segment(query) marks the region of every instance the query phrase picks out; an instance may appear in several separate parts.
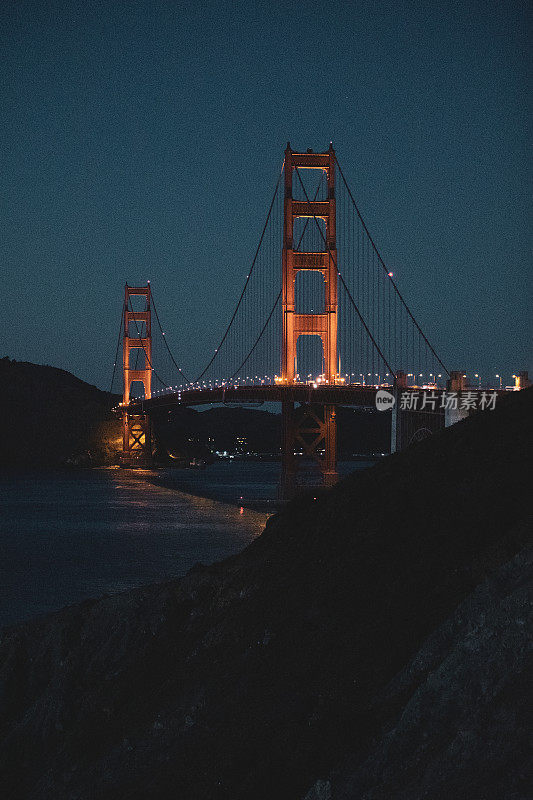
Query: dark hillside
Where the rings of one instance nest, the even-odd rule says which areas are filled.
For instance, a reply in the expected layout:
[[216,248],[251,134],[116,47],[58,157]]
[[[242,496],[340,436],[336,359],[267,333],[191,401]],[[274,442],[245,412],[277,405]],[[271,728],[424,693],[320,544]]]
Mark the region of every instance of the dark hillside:
[[[191,443],[219,451],[279,454],[281,442],[281,414],[262,409],[216,406],[199,412],[189,408],[175,408],[169,413],[156,415],[155,431],[160,444],[172,451],[191,451]],[[369,454],[389,452],[390,444],[390,414],[383,414],[372,409],[360,408],[337,407],[337,424],[338,454],[340,459],[349,458],[354,454]]]
[[329,780],[318,781],[305,800],[320,800],[320,789],[336,800],[391,798],[395,800],[467,798],[471,800],[529,800],[533,777],[533,764],[529,744],[533,713],[527,705],[531,692],[531,592],[533,581],[533,551],[530,547],[491,574],[424,643],[408,664],[373,701],[372,714],[386,721],[368,749],[355,750],[344,758],[343,768],[335,770]]
[[112,461],[120,433],[120,426],[109,410],[117,402],[117,397],[84,382],[65,370],[2,358],[0,362],[0,415],[5,424],[0,443],[0,467],[55,466],[63,465],[70,459],[80,463],[107,463]]
[[[27,467],[55,467],[67,464],[96,465],[116,463],[121,443],[120,421],[110,411],[120,398],[84,382],[67,371],[52,367],[11,360],[7,357],[0,360],[0,414],[5,423],[0,445],[0,468]],[[210,450],[235,452],[280,453],[280,415],[260,409],[233,407],[216,407],[203,411],[176,406],[168,417],[168,412],[154,415],[154,431],[158,454],[164,464],[167,451],[185,458],[209,456]],[[388,415],[367,412],[369,410],[338,408],[339,457],[348,457],[353,453],[385,452],[388,448],[390,436]]]
[[[164,798],[255,800],[314,797],[488,800],[526,796],[525,662],[522,657],[528,633],[525,600],[516,594],[516,582],[526,592],[527,563],[520,553],[530,540],[533,389],[511,395],[493,412],[485,412],[347,479],[332,490],[294,502],[270,520],[263,535],[238,556],[207,568],[199,567],[182,580],[89,602],[5,631],[0,651],[2,692],[1,765],[8,797],[21,799]],[[484,687],[503,687],[476,730],[490,731],[491,749],[485,753],[464,722],[477,694]],[[407,753],[399,738],[386,752],[386,735],[400,717],[414,747]],[[488,636],[472,656],[475,625]],[[505,618],[519,621],[506,639],[502,627]],[[477,663],[485,665],[480,686],[472,682]],[[435,741],[438,731],[454,748]],[[472,627],[460,628],[469,613]],[[449,668],[433,674],[448,658]],[[467,601],[468,613],[457,609]]]

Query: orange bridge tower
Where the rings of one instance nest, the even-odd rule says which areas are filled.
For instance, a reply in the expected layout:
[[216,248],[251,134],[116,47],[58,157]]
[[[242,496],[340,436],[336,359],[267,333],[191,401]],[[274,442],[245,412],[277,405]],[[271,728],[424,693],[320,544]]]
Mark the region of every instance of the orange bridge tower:
[[[152,359],[151,314],[151,294],[150,285],[143,287],[131,287],[126,284],[125,291],[123,329],[123,405],[127,408],[129,404],[132,383],[140,381],[143,385],[146,400],[151,397]],[[123,413],[123,448],[121,462],[128,466],[149,464],[151,459],[151,435],[150,420],[147,413],[141,412],[132,413],[126,410]],[[132,296],[145,298],[143,310],[134,310],[131,300]],[[142,368],[136,368],[139,356],[143,364]],[[132,354],[137,362],[134,368],[131,363]]]
[[[280,383],[285,387],[294,384],[297,378],[296,357],[299,336],[318,336],[322,343],[324,372],[321,378],[326,384],[338,383],[338,353],[337,340],[338,318],[335,182],[335,153],[331,144],[327,152],[317,153],[310,151],[299,153],[292,151],[289,142],[285,151],[284,174],[284,220],[282,262],[282,356]],[[280,492],[283,499],[288,499],[294,492],[296,485],[296,470],[295,448],[301,448],[304,455],[313,457],[317,461],[326,485],[331,485],[337,481],[335,406],[312,404],[310,388],[310,402],[295,408],[293,401],[282,402],[282,470]],[[295,285],[297,274],[302,271],[320,272],[324,280],[324,313],[298,313],[295,301]],[[300,169],[322,170],[327,176],[327,198],[320,200],[293,200],[294,172]],[[318,219],[325,222],[324,246],[320,252],[303,252],[295,249],[293,236],[294,220],[307,217],[315,227]]]

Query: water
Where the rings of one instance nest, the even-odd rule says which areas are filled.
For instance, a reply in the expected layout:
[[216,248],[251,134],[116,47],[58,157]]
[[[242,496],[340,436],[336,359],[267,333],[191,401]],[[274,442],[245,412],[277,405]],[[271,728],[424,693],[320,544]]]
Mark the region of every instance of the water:
[[[160,480],[168,486],[176,486],[184,491],[222,500],[228,503],[242,504],[246,507],[253,507],[272,512],[276,511],[280,470],[280,463],[275,461],[244,461],[225,459],[213,464],[204,469],[175,469],[161,470]],[[359,469],[364,469],[376,462],[376,458],[366,461],[347,461],[338,463],[338,473],[342,476]],[[314,473],[307,476],[310,481],[316,484],[317,477]]]
[[[80,470],[46,473],[22,473],[0,475],[0,626],[30,618],[86,599],[184,575],[197,562],[209,564],[239,552],[262,531],[268,515],[274,511],[280,463],[223,461],[202,470]],[[343,471],[368,466],[363,461],[343,466]]]
[[197,562],[211,563],[241,551],[263,529],[267,514],[224,504],[150,483],[155,474],[148,471],[107,470],[81,470],[61,473],[12,475],[0,477],[0,626],[31,617],[89,598],[182,575]]

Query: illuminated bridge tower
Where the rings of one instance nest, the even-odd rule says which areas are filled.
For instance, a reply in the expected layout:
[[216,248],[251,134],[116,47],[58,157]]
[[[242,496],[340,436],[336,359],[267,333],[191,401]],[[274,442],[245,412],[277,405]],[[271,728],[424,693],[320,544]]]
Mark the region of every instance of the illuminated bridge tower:
[[[282,366],[280,383],[285,387],[295,383],[297,371],[296,366],[297,343],[300,336],[318,336],[322,343],[324,370],[323,381],[334,385],[338,379],[337,327],[338,323],[336,228],[335,185],[335,153],[331,144],[326,153],[297,153],[292,151],[289,142],[285,152],[284,173],[284,221],[282,263]],[[326,486],[337,481],[335,407],[331,405],[304,404],[297,409],[290,400],[282,404],[282,470],[280,492],[283,499],[292,496],[296,483],[296,462],[294,454],[295,447],[300,448],[306,456],[312,456],[318,463]],[[295,285],[297,274],[302,271],[312,271],[322,273],[325,293],[323,313],[298,313],[295,304]],[[293,181],[295,169],[323,170],[327,177],[327,200],[293,200]],[[294,219],[309,218],[312,225],[316,225],[315,219],[325,222],[324,246],[322,252],[307,252],[295,251],[293,237]]]
[[[143,385],[146,400],[151,397],[152,359],[151,314],[151,303],[150,284],[145,287],[125,287],[123,330],[123,405],[127,407],[129,403],[132,383],[140,381]],[[150,421],[148,413],[123,411],[123,441],[122,464],[131,466],[151,463],[151,438]],[[133,310],[131,297],[145,297],[144,310]],[[132,355],[136,360],[140,356],[145,366],[140,369],[132,368],[131,363]]]

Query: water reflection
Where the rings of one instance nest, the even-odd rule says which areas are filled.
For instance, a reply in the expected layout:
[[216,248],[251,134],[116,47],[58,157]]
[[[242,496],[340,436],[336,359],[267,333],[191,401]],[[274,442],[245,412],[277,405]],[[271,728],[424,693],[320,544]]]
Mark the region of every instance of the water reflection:
[[263,529],[267,514],[247,509],[241,515],[239,507],[192,495],[153,483],[158,474],[151,471],[81,470],[51,474],[17,474],[0,478],[1,501],[0,518],[0,625],[31,617],[84,599],[182,575],[197,562],[211,563],[238,552]]

